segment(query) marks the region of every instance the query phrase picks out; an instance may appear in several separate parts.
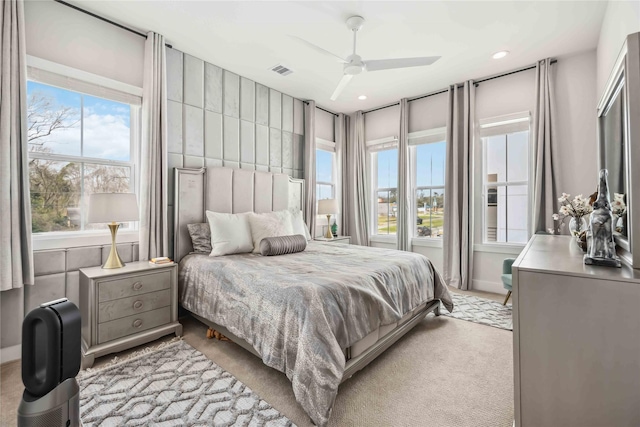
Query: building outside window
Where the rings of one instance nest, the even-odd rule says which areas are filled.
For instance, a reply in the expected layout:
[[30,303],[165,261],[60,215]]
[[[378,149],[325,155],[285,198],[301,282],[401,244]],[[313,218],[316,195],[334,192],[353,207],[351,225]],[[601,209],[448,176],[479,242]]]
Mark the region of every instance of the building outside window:
[[[36,81],[29,80],[27,87],[28,154],[33,233],[76,232],[106,228],[101,224],[91,224],[87,222],[89,194],[103,192],[136,192],[137,131],[140,112],[139,101],[133,104],[121,101],[128,99],[125,94],[119,101],[91,95]],[[123,229],[135,229],[137,223],[122,224]]]
[[480,132],[482,148],[482,199],[483,213],[482,236],[484,243],[525,244],[530,237],[529,218],[531,209],[530,194],[530,148],[529,113],[525,113],[489,120],[483,120],[480,124]]
[[446,156],[446,128],[439,128],[433,130],[416,132],[409,134],[410,157],[412,165],[412,174],[411,178],[413,199],[412,200],[413,220],[415,224],[414,237],[427,238],[442,238],[444,229],[444,208],[445,186]]

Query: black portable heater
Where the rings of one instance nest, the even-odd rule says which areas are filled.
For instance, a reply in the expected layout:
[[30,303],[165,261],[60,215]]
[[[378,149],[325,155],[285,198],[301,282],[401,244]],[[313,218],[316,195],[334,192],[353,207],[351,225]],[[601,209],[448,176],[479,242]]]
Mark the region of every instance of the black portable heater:
[[66,427],[80,426],[79,409],[79,387],[75,378],[80,369],[81,357],[81,318],[79,309],[71,302],[64,298],[43,304],[29,313],[23,321],[22,338],[22,378],[25,388],[18,410],[18,427],[35,427],[40,426],[55,427],[62,426]]

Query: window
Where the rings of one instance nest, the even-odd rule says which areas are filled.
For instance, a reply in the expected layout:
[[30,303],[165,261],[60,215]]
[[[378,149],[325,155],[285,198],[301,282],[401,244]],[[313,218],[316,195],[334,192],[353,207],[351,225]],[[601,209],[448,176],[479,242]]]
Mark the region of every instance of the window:
[[530,210],[529,195],[529,118],[528,113],[518,118],[509,117],[498,120],[481,122],[481,139],[483,158],[482,170],[483,242],[488,243],[512,243],[521,244],[526,243],[529,237],[529,214]]
[[316,149],[316,200],[327,199],[333,199],[336,195],[336,175],[335,171],[336,155],[335,151],[331,152],[324,149]]
[[[118,101],[90,95],[31,80],[27,84],[27,108],[30,191],[32,215],[32,229],[33,233],[70,232],[97,229],[105,229],[104,225],[87,223],[87,209],[90,194],[98,192],[135,192],[135,147],[137,123],[139,115],[139,103],[133,105],[120,101],[128,97],[124,93]],[[136,227],[136,223],[123,224],[124,229]],[[108,94],[108,90],[97,88],[96,92]]]
[[411,180],[413,189],[413,210],[415,217],[411,220],[415,223],[414,236],[422,238],[439,238],[443,237],[444,223],[445,173],[446,163],[446,155],[445,128],[439,128],[430,131],[416,132],[409,135],[410,155],[412,166],[413,175]]
[[372,213],[373,217],[372,226],[372,235],[396,235],[397,231],[397,189],[398,167],[398,156],[397,139],[394,137],[367,142],[367,146],[370,153],[370,165],[372,196],[373,201],[372,206]]

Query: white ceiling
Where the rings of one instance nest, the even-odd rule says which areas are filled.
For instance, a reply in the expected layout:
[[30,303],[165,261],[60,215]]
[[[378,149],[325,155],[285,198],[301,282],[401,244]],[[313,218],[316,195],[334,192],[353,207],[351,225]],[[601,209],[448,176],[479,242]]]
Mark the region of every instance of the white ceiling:
[[[296,1],[290,2],[255,1],[233,2],[175,1],[113,1],[73,0],[74,4],[100,15],[143,31],[152,30],[162,34],[175,48],[298,98],[316,100],[317,104],[334,111],[347,112],[371,108],[444,88],[453,83],[503,72],[533,63],[539,59],[588,50],[596,47],[607,1],[591,1],[431,2],[367,1],[323,2]],[[358,53],[365,59],[441,55],[441,59],[432,66],[364,73],[355,77],[336,102],[329,99],[342,74],[342,65],[300,44],[288,35],[301,37],[339,55],[351,54],[351,34],[344,24],[345,19],[354,14],[362,15],[367,21],[358,35]],[[294,70],[293,74],[283,77],[269,70],[275,64],[282,64]],[[508,50],[512,53],[502,60],[492,60],[491,55],[498,50]],[[369,97],[364,102],[356,98],[363,94]]]

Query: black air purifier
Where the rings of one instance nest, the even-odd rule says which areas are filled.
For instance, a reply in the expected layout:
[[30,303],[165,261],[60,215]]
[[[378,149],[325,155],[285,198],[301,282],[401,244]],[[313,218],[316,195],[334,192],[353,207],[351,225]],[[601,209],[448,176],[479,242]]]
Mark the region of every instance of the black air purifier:
[[22,378],[25,388],[18,410],[18,427],[59,427],[80,426],[79,409],[79,388],[75,377],[79,371],[81,362],[81,318],[79,308],[64,298],[43,304],[29,313],[23,321],[22,338]]

